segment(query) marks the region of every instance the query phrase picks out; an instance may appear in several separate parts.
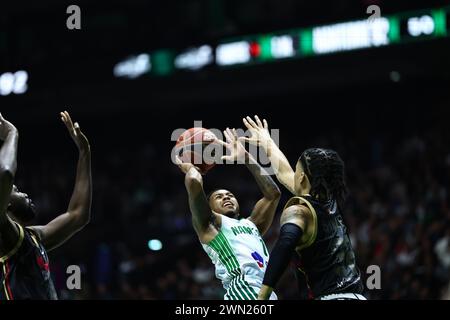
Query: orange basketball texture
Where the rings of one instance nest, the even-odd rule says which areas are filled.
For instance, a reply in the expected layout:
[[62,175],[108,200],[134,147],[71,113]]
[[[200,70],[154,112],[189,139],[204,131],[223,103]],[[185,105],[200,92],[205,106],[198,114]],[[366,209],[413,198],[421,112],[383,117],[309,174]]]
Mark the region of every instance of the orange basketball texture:
[[200,174],[206,174],[209,170],[215,166],[215,163],[211,163],[213,159],[204,159],[203,151],[206,146],[213,142],[216,138],[215,134],[209,130],[204,128],[195,127],[187,130],[181,134],[176,143],[177,153],[180,157],[183,162],[188,162],[193,164],[200,169]]

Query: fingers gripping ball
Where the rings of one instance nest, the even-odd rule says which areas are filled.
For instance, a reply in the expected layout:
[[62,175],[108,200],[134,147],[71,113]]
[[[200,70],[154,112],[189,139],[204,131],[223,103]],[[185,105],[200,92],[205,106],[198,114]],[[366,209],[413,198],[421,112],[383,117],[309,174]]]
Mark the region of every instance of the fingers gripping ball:
[[176,143],[177,154],[183,162],[188,162],[193,164],[200,169],[200,173],[204,175],[212,168],[215,166],[214,156],[215,156],[213,148],[208,148],[208,146],[214,142],[217,138],[214,133],[207,129],[206,128],[190,128],[181,134]]

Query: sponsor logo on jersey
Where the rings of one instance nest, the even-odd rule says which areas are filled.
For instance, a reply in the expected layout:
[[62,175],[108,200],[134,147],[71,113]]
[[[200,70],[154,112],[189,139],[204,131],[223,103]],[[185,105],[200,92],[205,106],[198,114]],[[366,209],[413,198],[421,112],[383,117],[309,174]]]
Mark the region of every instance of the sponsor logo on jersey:
[[251,254],[254,259],[257,263],[260,268],[263,268],[264,266],[264,260],[262,256],[257,252],[256,251]]

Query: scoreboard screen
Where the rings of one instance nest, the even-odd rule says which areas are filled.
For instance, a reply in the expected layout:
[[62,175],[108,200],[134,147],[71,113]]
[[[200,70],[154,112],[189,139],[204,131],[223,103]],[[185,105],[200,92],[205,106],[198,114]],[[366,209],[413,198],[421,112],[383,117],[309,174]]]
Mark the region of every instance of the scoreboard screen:
[[449,30],[448,19],[449,10],[438,9],[436,10],[430,10],[407,16],[399,17],[398,20],[400,32],[399,35],[400,40],[405,40],[420,39],[438,37],[446,36]]
[[288,59],[292,59],[360,49],[374,48],[408,42],[447,37],[450,33],[450,7],[428,9],[411,12],[406,12],[374,19],[365,19],[284,31],[280,31],[266,34],[251,35],[233,39],[226,39],[215,45],[207,44],[178,51],[167,49],[142,54],[128,58],[118,63],[114,68],[115,76],[120,77],[135,78],[143,74],[148,74],[162,76],[170,75],[178,71],[196,71],[209,66],[215,66],[221,68],[250,65]]

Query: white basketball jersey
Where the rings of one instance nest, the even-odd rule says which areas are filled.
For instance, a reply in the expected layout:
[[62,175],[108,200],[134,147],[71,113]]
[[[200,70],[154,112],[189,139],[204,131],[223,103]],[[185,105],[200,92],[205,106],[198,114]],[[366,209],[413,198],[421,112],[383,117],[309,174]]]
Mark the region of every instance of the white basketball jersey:
[[[255,224],[247,219],[238,220],[222,215],[222,221],[220,230],[217,236],[207,244],[201,244],[215,265],[216,277],[221,280],[224,288],[226,290],[225,299],[236,300],[252,300],[257,298],[258,291],[262,284],[269,258],[269,254],[266,246]],[[277,297],[274,294],[272,298]]]

